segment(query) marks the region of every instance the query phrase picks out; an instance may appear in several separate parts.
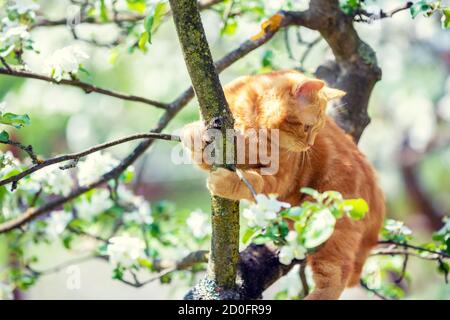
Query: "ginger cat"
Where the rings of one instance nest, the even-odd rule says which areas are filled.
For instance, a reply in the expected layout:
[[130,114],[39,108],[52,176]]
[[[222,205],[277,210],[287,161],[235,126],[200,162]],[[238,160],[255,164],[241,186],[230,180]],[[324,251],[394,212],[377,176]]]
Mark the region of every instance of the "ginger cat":
[[[318,251],[308,257],[308,264],[312,267],[315,289],[305,299],[338,299],[345,288],[358,284],[363,266],[372,248],[377,244],[379,231],[384,217],[384,196],[377,183],[374,171],[372,167],[358,149],[351,137],[345,134],[325,112],[328,101],[341,97],[346,94],[339,90],[328,88],[323,81],[309,78],[298,72],[288,70],[259,75],[241,77],[225,86],[224,91],[235,120],[235,128],[243,132],[247,129],[256,128],[279,129],[279,171],[272,175],[264,175],[260,172],[262,165],[240,165],[246,178],[253,186],[257,193],[278,194],[278,199],[295,206],[308,199],[306,195],[299,192],[302,187],[310,187],[322,192],[330,190],[338,191],[346,198],[362,198],[366,200],[370,208],[364,219],[357,222],[345,217],[338,220],[333,235]],[[253,200],[250,191],[234,172],[221,168],[210,172],[207,185],[212,194],[235,200],[246,199]],[[203,135],[205,128],[203,122],[199,121],[186,126],[182,134],[185,145],[193,146],[192,141],[196,135]],[[198,164],[202,169],[211,170],[210,166],[200,160]]]

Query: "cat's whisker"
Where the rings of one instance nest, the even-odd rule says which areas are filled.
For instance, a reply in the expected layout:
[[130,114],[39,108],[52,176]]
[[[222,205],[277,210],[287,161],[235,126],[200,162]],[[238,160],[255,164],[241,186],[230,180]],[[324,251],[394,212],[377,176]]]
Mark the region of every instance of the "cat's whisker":
[[309,167],[312,168],[312,163],[310,155],[310,150],[312,149],[308,149],[306,152],[307,157],[308,159]]
[[305,168],[304,167],[305,153],[306,152],[301,152],[301,169]]

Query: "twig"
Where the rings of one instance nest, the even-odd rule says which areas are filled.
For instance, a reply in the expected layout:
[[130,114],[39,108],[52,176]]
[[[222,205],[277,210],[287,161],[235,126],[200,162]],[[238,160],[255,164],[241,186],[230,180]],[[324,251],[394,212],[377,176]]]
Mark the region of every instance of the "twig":
[[256,200],[257,193],[251,183],[245,177],[242,170],[234,166],[233,168],[238,176],[244,183],[250,191],[251,192],[254,199]]
[[295,60],[290,43],[289,34],[289,28],[286,28],[284,31],[284,42],[286,50],[287,54],[288,52],[288,56],[291,60]]
[[443,258],[435,253],[433,256],[429,256],[421,255],[420,254],[408,251],[386,249],[388,250],[377,250],[373,252],[372,252],[370,256],[380,256],[385,255],[389,256],[400,255],[407,255],[413,257],[414,257],[425,260],[433,261],[437,261]]
[[82,89],[85,93],[89,93],[93,92],[128,101],[132,101],[154,106],[155,107],[163,109],[168,109],[168,104],[152,100],[142,97],[134,95],[130,95],[106,89],[102,88],[80,81],[76,79],[62,79],[61,81],[57,81],[50,77],[43,75],[34,73],[27,71],[11,69],[6,69],[0,68],[0,74],[3,74],[9,76],[39,80],[61,85],[73,86]]
[[97,255],[90,255],[88,256],[82,257],[69,260],[51,268],[43,270],[36,270],[29,266],[26,266],[26,270],[27,268],[33,275],[38,276],[46,275],[59,272],[60,271],[65,268],[75,264],[86,262],[96,258],[100,258],[104,259],[104,257]]
[[[130,13],[120,15],[119,13],[114,13],[114,18],[110,20],[106,21],[94,17],[90,17],[83,15],[79,22],[81,24],[95,24],[99,25],[110,24],[115,24],[120,25],[124,23],[135,23],[145,19],[145,15],[128,14]],[[65,26],[72,22],[64,18],[56,20],[43,19],[39,20],[34,24],[30,26],[30,30],[31,29],[42,27]],[[225,0],[200,0],[199,3],[199,10],[205,10],[210,8],[214,5]],[[165,16],[170,16],[172,11],[168,11]]]
[[13,70],[12,69],[3,57],[0,57],[0,60],[1,62],[9,72],[13,72]]
[[70,226],[69,225],[66,229],[71,232],[76,234],[82,236],[107,244],[109,243],[109,240],[101,237],[84,231]]
[[405,243],[400,243],[392,241],[379,241],[379,244],[388,244],[416,250],[419,251],[426,252],[434,254],[441,256],[445,258],[450,258],[450,254],[448,254],[445,252],[441,251],[437,251],[421,247]]
[[314,47],[322,40],[322,36],[319,36],[314,40],[306,44],[306,49],[303,54],[300,60],[300,64],[302,68],[304,68],[304,64],[307,58]]
[[[98,145],[77,153],[68,154],[59,156],[45,160],[38,160],[37,164],[25,170],[18,174],[12,176],[6,179],[0,180],[0,186],[13,182],[16,182],[34,172],[39,170],[43,168],[54,164],[71,160],[77,161],[81,158],[104,149],[134,140],[141,139],[160,139],[165,140],[180,141],[180,138],[177,136],[167,134],[155,133],[143,133],[139,134],[136,134]],[[61,169],[67,169],[74,164],[69,164],[71,165],[61,167]]]
[[[355,11],[354,16],[355,14],[355,18],[354,18],[356,22],[362,22],[369,23],[374,21],[375,20],[379,20],[392,17],[396,14],[403,11],[410,9],[413,4],[415,4],[411,1],[408,1],[403,5],[399,7],[389,11],[386,11],[380,10],[378,14],[376,13],[370,13],[363,9],[359,9]],[[360,16],[357,19],[356,16]]]
[[144,281],[140,281],[134,273],[132,273],[134,283],[127,281],[123,282],[134,287],[139,288],[145,286],[145,285],[160,279],[165,276],[176,271],[186,270],[187,269],[198,263],[207,263],[209,258],[209,251],[199,250],[190,253],[179,261],[170,261],[154,262],[154,266],[156,270],[160,270],[158,274]]
[[361,278],[360,282],[361,286],[365,289],[372,293],[378,297],[383,300],[392,300],[387,297],[381,294],[378,290],[370,288]]
[[300,265],[300,268],[299,273],[301,282],[302,284],[304,297],[308,295],[310,291],[306,276],[306,268],[307,264],[305,259]]
[[402,269],[399,278],[395,280],[396,285],[397,284],[399,284],[402,282],[406,275],[406,272],[409,259],[409,252],[408,254],[407,249],[405,246],[405,251],[406,251],[404,255],[404,261],[403,259]]
[[39,198],[43,191],[43,190],[41,187],[35,194],[32,199],[29,205],[30,207],[34,207]]
[[5,144],[14,146],[22,150],[27,153],[30,158],[31,159],[33,164],[38,165],[43,161],[39,159],[38,159],[37,155],[34,153],[33,148],[31,145],[26,146],[20,143],[15,141],[8,140],[6,141],[0,141],[1,144]]

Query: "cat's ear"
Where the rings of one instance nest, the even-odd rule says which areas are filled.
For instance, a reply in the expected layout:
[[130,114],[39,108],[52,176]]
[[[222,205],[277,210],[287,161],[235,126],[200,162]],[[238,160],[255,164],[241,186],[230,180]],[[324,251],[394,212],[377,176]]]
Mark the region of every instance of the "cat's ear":
[[330,101],[336,99],[338,99],[346,95],[346,92],[343,91],[338,89],[330,88],[325,86],[322,90],[327,100]]
[[321,80],[317,79],[308,79],[303,82],[297,86],[294,90],[294,96],[297,98],[307,98],[311,97],[314,93],[316,93],[325,87],[325,82]]

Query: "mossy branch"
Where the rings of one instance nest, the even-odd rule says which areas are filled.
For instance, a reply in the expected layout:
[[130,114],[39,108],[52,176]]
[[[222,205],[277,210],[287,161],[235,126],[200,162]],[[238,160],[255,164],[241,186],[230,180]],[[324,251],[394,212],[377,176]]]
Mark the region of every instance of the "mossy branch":
[[[170,0],[171,7],[179,39],[183,52],[185,61],[199,104],[200,112],[204,121],[209,125],[221,129],[224,134],[226,129],[233,128],[233,118],[228,106],[212,57],[204,31],[196,0]],[[208,268],[208,276],[216,285],[219,292],[229,290],[235,287],[237,268],[239,256],[239,202],[233,201],[214,196],[211,199],[212,221],[212,234],[211,251]],[[223,139],[221,147],[223,155],[222,159],[226,159],[225,152],[234,150],[232,142]]]

